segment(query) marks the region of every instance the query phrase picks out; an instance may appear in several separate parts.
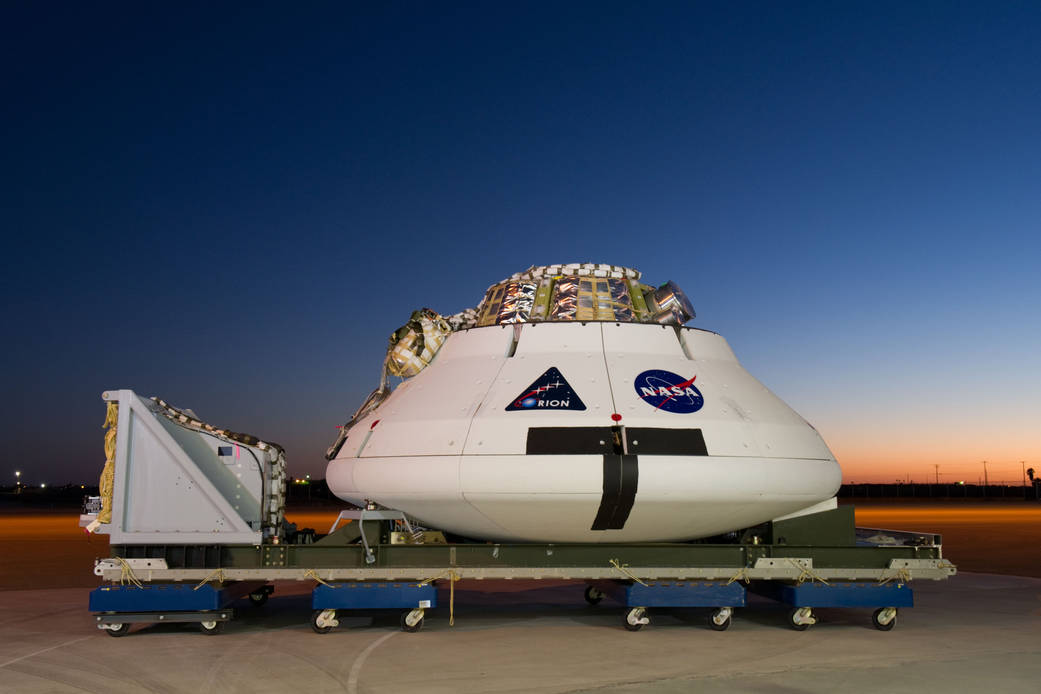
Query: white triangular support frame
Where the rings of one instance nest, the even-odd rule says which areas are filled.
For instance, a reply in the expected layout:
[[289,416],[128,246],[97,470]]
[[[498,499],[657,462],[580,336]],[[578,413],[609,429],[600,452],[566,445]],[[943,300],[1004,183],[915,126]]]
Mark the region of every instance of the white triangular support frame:
[[[250,526],[165,429],[143,399],[130,389],[103,392],[103,400],[119,403],[111,523],[101,525],[96,532],[110,535],[112,545],[138,544],[261,544],[262,532]],[[227,520],[227,529],[172,531],[145,530],[132,527],[128,515],[135,500],[129,498],[130,490],[127,483],[130,475],[143,473],[142,467],[150,464],[174,464],[193,484],[200,503],[206,503]],[[132,421],[139,422],[161,445],[169,459],[160,462],[130,461],[130,434]],[[188,518],[196,510],[190,507],[173,510]],[[177,500],[171,498],[171,502],[183,503],[183,499]]]

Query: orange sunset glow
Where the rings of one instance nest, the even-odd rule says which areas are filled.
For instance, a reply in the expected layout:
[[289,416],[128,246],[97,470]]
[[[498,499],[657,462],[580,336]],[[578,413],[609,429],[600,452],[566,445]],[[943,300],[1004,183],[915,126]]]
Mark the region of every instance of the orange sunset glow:
[[878,426],[866,424],[861,428],[847,425],[820,431],[841,465],[844,483],[908,481],[922,483],[953,483],[962,481],[972,485],[985,478],[983,461],[987,462],[987,478],[991,484],[1021,485],[1026,469],[1032,467],[1041,474],[1041,437],[1024,422],[1021,428],[1009,425],[989,430],[978,429],[965,423],[915,422],[894,426],[884,425],[885,436],[880,437]]

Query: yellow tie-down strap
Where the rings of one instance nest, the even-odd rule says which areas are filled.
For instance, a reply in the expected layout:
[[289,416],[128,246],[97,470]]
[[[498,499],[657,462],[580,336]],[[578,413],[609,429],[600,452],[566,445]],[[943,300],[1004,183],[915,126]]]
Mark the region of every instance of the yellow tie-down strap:
[[460,577],[454,570],[448,569],[437,575],[419,582],[416,586],[421,586],[426,585],[443,578],[450,578],[450,618],[449,625],[454,627],[454,586],[456,581],[460,580]]

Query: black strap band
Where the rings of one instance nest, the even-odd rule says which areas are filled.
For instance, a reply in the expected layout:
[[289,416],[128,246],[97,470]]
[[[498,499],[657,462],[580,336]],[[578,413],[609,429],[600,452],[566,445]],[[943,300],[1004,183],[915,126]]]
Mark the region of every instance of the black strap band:
[[591,529],[597,530],[623,529],[633,507],[638,486],[638,459],[636,455],[611,455],[603,455],[603,491],[600,507]]

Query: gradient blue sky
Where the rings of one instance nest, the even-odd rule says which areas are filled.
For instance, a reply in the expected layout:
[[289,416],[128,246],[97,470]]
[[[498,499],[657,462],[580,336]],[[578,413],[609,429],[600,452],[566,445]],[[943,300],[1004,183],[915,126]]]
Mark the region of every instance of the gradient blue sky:
[[3,158],[0,217],[4,230],[4,476],[56,483],[93,479],[103,463],[101,391],[124,387],[192,408],[210,422],[275,440],[287,446],[292,474],[323,475],[323,451],[377,379],[387,334],[423,305],[448,314],[477,303],[487,285],[532,264],[589,261],[637,266],[651,283],[672,279],[688,292],[699,314],[694,324],[725,335],[747,368],[819,428],[853,481],[932,478],[937,462],[945,479],[976,479],[988,458],[992,479],[1020,480],[1020,460],[1041,469],[1041,233],[1041,6],[1034,2],[662,3],[62,3],[25,2],[0,8]]

